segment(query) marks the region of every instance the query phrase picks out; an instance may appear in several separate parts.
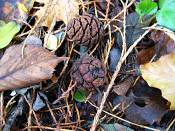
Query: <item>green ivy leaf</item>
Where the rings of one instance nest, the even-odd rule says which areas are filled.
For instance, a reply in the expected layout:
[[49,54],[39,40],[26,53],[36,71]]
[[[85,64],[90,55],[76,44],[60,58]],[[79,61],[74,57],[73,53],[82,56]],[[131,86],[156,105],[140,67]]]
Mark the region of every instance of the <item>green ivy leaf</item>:
[[74,95],[74,99],[79,102],[85,102],[86,98],[86,91],[82,89],[80,89],[76,91]]
[[17,32],[18,33],[20,30],[20,26],[18,25],[14,22],[10,22],[6,24],[1,27],[0,28],[0,49],[1,49],[7,46],[11,41]]
[[162,26],[166,27],[173,30],[174,32],[175,30],[175,9],[173,8],[168,8],[170,9],[166,8],[163,8],[157,12],[156,17],[158,24]]
[[136,12],[141,16],[147,15],[151,15],[157,12],[158,7],[156,3],[151,1],[152,0],[143,0],[137,4],[136,7]]
[[175,0],[159,0],[159,5],[160,9],[165,8],[169,8],[171,5],[171,7],[175,7]]

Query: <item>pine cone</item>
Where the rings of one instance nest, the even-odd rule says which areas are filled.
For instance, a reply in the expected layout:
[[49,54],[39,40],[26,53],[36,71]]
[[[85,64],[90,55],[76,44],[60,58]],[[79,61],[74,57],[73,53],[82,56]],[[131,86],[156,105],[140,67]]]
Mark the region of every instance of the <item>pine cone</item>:
[[77,44],[88,46],[91,46],[98,43],[103,33],[103,29],[102,24],[95,16],[91,15],[83,15],[81,16],[76,18],[69,22],[67,26],[67,37],[68,41],[72,41],[76,43]]
[[78,60],[74,63],[71,69],[71,77],[73,80],[77,82],[77,87],[81,88],[85,88],[89,90],[93,90],[93,88],[101,86],[105,83],[105,78],[106,72],[104,66],[101,61],[93,57],[89,57],[88,55],[84,55]]

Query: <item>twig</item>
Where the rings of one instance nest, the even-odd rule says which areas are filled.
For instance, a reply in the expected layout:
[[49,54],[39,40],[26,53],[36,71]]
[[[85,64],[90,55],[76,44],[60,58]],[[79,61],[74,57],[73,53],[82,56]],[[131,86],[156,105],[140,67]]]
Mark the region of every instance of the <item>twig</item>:
[[174,118],[171,123],[170,123],[166,129],[166,131],[170,131],[170,129],[173,125],[175,122],[175,118]]
[[[114,17],[106,24],[104,28],[105,28],[113,21],[118,17],[125,11],[123,10],[121,11]],[[128,4],[127,8],[128,8],[133,4],[135,0],[133,0]]]
[[[66,96],[76,85],[76,83],[74,83],[71,87],[69,86],[67,91],[62,94],[59,98],[52,103],[53,104],[57,104],[59,101],[61,99],[65,97],[66,97]],[[70,85],[72,82],[71,80]]]
[[5,123],[5,121],[3,117],[4,117],[3,107],[4,103],[4,101],[3,96],[4,92],[1,92],[0,95],[0,128],[2,128],[2,127]]
[[54,113],[50,107],[49,103],[48,102],[47,100],[46,103],[50,113],[55,124],[57,124],[57,121],[55,116]]
[[[38,126],[40,126],[40,124],[34,111],[31,104],[30,103],[26,97],[25,95],[24,98],[28,105],[33,114],[35,119]],[[38,130],[43,131],[41,129]]]
[[[48,130],[52,130],[55,131],[57,129],[55,128],[44,126],[29,126],[31,127],[27,127],[24,129],[22,130],[25,130],[29,128],[32,129],[36,129],[40,128]],[[64,129],[60,129],[60,131],[73,131],[75,130]]]

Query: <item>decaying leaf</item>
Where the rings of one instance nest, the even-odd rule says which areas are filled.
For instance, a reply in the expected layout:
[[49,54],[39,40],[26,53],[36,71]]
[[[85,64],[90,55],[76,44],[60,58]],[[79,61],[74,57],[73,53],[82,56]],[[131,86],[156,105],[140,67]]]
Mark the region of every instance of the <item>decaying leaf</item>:
[[61,20],[66,24],[72,19],[76,17],[78,14],[79,16],[79,9],[78,2],[75,0],[45,0],[43,1],[45,5],[40,10],[36,12],[36,16],[37,16],[39,20],[42,16],[43,18],[41,22],[43,23],[41,24],[48,27],[50,27],[52,23],[54,20],[55,19],[59,21]]
[[150,62],[150,61],[153,57],[155,52],[154,48],[156,47],[151,47],[140,51],[137,55],[137,62],[140,66],[140,64],[145,64],[149,62]]
[[[145,18],[144,22],[141,23],[139,17],[140,16],[136,14],[138,13],[130,13],[126,18],[126,42],[128,47],[133,44],[135,40],[137,40],[140,36],[141,35],[144,33],[144,29],[141,28],[148,26],[150,22],[151,21],[147,18]],[[120,47],[122,47],[122,38],[120,34],[121,33],[116,33],[116,37],[117,43],[119,46]]]
[[152,63],[148,63],[140,66],[140,71],[141,69],[142,76],[147,82],[151,87],[155,87],[160,89],[162,92],[162,96],[167,99],[167,100],[171,102],[171,109],[175,109],[175,53],[172,53],[161,57],[158,61]]
[[171,38],[166,33],[162,31],[153,31],[151,34],[151,38],[155,43],[155,48],[154,46],[155,53],[157,56],[159,58],[164,55],[167,54],[174,52],[175,52],[175,41]]
[[175,43],[172,36],[171,35],[173,34],[169,34],[167,33],[162,31],[156,30],[151,33],[151,39],[155,42],[155,46],[143,50],[138,53],[137,60],[138,64],[145,64],[147,63],[155,56],[156,59],[161,57],[162,56],[170,53],[175,52]]
[[52,74],[56,65],[60,62],[67,59],[66,57],[58,57],[53,54],[47,50],[41,47],[36,47],[31,45],[27,45],[24,49],[24,57],[22,57],[22,48],[23,44],[19,45],[11,46],[11,47],[7,49],[4,55],[0,61],[0,73],[1,71],[0,78],[0,91],[13,89],[28,86],[32,84],[37,83],[50,78],[52,77]]
[[150,125],[151,125],[157,122],[157,123],[160,122],[162,116],[167,112],[166,108],[165,108],[161,106],[165,106],[161,104],[162,103],[155,103],[155,102],[148,104],[143,107],[136,105],[138,104],[133,103],[125,110],[125,114],[128,120],[132,121],[139,124]]
[[[38,92],[35,100],[33,103],[33,109],[34,111],[38,111],[41,110],[45,105],[46,107],[46,105],[42,98],[41,97],[43,96],[39,95],[43,92],[39,92],[39,94]],[[43,95],[44,95],[44,94],[43,93]]]
[[114,87],[113,91],[119,95],[126,95],[127,91],[131,88],[134,83],[134,81],[133,77],[130,77],[128,78],[123,82],[115,86]]
[[139,80],[133,88],[133,91],[129,93],[127,97],[123,96],[116,97],[113,101],[114,106],[120,104],[121,104],[121,109],[124,113],[127,119],[138,124],[149,125],[151,125],[155,123],[159,123],[164,115],[168,110],[168,106],[165,104],[167,103],[166,100],[161,97],[161,91],[155,88],[152,88],[147,85],[148,84],[141,82],[144,80]]

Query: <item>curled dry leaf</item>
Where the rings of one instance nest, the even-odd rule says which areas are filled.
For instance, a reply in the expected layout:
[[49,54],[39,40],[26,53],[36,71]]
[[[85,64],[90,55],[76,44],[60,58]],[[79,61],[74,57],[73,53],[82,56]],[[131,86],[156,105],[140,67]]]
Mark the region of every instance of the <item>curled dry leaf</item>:
[[66,24],[72,19],[76,17],[78,14],[79,16],[79,6],[77,1],[75,0],[45,0],[43,1],[45,5],[40,10],[36,12],[36,16],[37,16],[39,20],[42,16],[43,18],[42,22],[41,20],[43,26],[45,26],[50,27],[52,23],[54,20],[55,19],[59,21],[60,20],[61,20]]
[[52,74],[56,65],[60,62],[67,59],[66,57],[58,57],[53,54],[47,50],[41,47],[35,47],[31,45],[27,45],[24,49],[24,57],[22,57],[22,46],[24,45],[15,45],[7,49],[4,55],[0,61],[0,91],[13,89],[28,86],[32,84],[37,83],[50,78],[52,77]]
[[158,61],[152,63],[148,63],[140,66],[141,74],[142,72],[142,77],[146,80],[149,85],[149,86],[159,88],[162,92],[162,96],[167,99],[167,100],[171,102],[171,109],[175,109],[175,53],[172,53],[161,57]]

